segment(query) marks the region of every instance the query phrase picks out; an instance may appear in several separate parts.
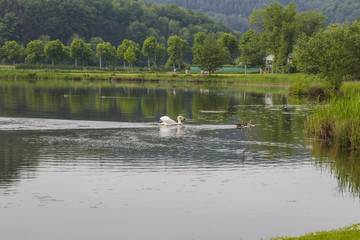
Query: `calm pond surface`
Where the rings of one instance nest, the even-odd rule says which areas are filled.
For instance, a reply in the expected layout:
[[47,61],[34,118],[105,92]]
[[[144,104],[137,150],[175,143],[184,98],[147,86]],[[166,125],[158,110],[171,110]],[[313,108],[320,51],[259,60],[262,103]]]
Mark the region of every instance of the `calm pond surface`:
[[[310,111],[304,106],[291,104],[284,91],[277,88],[265,87],[173,86],[118,85],[114,86],[65,82],[57,85],[49,82],[22,82],[0,81],[0,239],[14,240],[33,239],[42,240],[55,239],[59,240],[78,239],[94,240],[101,239],[137,239],[175,240],[200,239],[209,240],[258,239],[286,235],[298,235],[313,231],[333,229],[360,222],[359,186],[360,170],[355,157],[326,148],[321,143],[311,144],[303,138],[302,133],[305,116]],[[186,123],[182,126],[164,127],[158,124],[159,117],[167,115],[175,119],[180,114],[186,117]],[[235,124],[243,121],[252,120],[253,128],[241,130],[235,129]]]

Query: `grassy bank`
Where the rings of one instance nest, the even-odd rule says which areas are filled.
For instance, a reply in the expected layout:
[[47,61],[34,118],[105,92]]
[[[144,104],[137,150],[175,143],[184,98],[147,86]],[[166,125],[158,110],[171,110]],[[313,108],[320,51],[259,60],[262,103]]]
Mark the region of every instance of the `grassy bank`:
[[360,224],[359,224],[336,230],[330,231],[313,233],[298,237],[286,237],[274,238],[271,240],[330,240],[328,239],[335,240],[356,240],[360,239]]
[[155,73],[146,73],[142,72],[132,73],[112,72],[108,71],[74,70],[20,70],[2,69],[0,72],[0,79],[29,80],[42,80],[47,79],[70,80],[75,80],[79,81],[84,80],[107,80],[117,82],[125,81],[140,82],[146,81],[151,82],[181,82],[204,83],[221,83],[244,84],[278,85],[289,86],[297,81],[301,81],[307,78],[307,76],[302,74],[293,74],[289,75],[281,74],[223,74],[215,74],[210,77],[207,75],[201,75],[196,73],[190,74]]
[[353,149],[360,149],[360,94],[352,91],[341,97],[336,97],[334,98],[326,104],[321,105],[314,107],[314,113],[307,117],[306,123],[305,132],[308,137],[324,140],[341,147]]

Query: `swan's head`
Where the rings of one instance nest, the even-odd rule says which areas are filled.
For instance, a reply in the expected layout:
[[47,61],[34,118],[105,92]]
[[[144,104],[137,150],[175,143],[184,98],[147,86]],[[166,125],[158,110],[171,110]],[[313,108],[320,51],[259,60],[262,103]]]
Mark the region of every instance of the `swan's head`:
[[180,123],[183,121],[184,123],[186,121],[184,117],[181,115],[180,114],[177,118],[179,124]]

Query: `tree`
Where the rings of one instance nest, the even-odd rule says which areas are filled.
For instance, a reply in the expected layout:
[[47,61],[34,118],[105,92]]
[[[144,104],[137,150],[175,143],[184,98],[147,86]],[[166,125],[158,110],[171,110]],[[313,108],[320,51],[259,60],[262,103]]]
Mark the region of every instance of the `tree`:
[[161,62],[164,58],[166,54],[166,49],[164,45],[165,44],[159,44],[161,45],[157,45],[155,55],[153,62],[154,61],[155,68],[156,67],[158,62]]
[[259,37],[254,30],[251,29],[244,33],[239,42],[239,46],[241,50],[240,61],[240,62],[244,64],[263,65],[264,63],[264,59],[266,55],[265,49],[262,46]]
[[224,33],[218,40],[221,45],[225,47],[226,47],[230,54],[231,58],[233,58],[235,54],[239,51],[239,41],[234,35],[226,33]]
[[8,60],[12,61],[14,67],[15,65],[15,61],[17,61],[24,53],[24,48],[14,41],[6,41],[4,46],[1,49],[5,56],[6,55],[8,59]]
[[85,63],[86,62],[91,61],[92,57],[94,56],[94,52],[91,47],[91,44],[89,43],[85,43],[85,48],[83,54],[79,59],[81,61],[82,61],[84,67]]
[[124,55],[124,59],[129,62],[129,66],[131,69],[132,63],[137,61],[137,58],[133,47],[131,46],[129,46]]
[[311,73],[319,73],[328,80],[332,89],[338,92],[344,80],[352,76],[350,75],[358,74],[353,69],[357,69],[360,64],[359,48],[360,48],[359,34],[355,34],[351,31],[351,27],[348,25],[331,25],[328,29],[319,32],[308,38],[305,34],[300,39],[295,49],[294,55],[298,62],[299,69]]
[[310,36],[317,32],[326,28],[328,19],[323,15],[320,13],[312,11],[306,11],[308,12],[303,12],[298,16],[298,20],[299,28],[301,33],[305,33],[308,36]]
[[93,37],[90,39],[91,49],[94,51],[96,51],[97,45],[101,43],[106,42],[100,37]]
[[57,61],[62,62],[67,56],[67,50],[66,48],[60,40],[49,41],[45,46],[45,54],[47,58],[51,59],[52,63],[52,65],[54,65],[56,60]]
[[118,46],[117,52],[117,56],[122,60],[123,60],[124,64],[124,70],[126,67],[126,62],[124,61],[128,61],[125,58],[125,53],[128,49],[130,46],[134,48],[133,49],[135,53],[136,58],[139,59],[141,53],[139,49],[139,44],[137,44],[134,42],[130,40],[124,39],[121,45]]
[[[10,41],[14,40],[15,41],[19,41],[21,40],[21,36],[23,29],[24,25],[20,18],[16,16],[14,12],[6,12],[3,18],[0,17],[0,45],[1,45],[6,41]],[[1,13],[0,16],[2,15]]]
[[28,43],[25,51],[28,56],[26,57],[26,61],[27,63],[31,63],[35,62],[37,65],[39,61],[45,57],[44,47],[44,43],[40,40],[35,40]]
[[194,35],[194,43],[192,49],[193,54],[198,54],[200,50],[199,48],[203,45],[204,41],[205,41],[206,35],[204,32],[199,32],[195,34]]
[[250,17],[249,22],[251,26],[261,27],[261,35],[260,35],[262,44],[266,47],[269,54],[273,54],[275,57],[274,62],[274,66],[281,67],[281,72],[284,73],[284,66],[287,62],[288,56],[292,52],[297,36],[299,26],[297,23],[298,14],[295,7],[293,3],[291,3],[285,7],[278,3],[276,2],[270,4],[264,9],[254,10]]
[[114,46],[113,46],[108,42],[102,42],[104,43],[99,43],[96,48],[96,54],[99,58],[100,69],[102,66],[102,58],[104,59],[107,64],[108,64],[113,60],[115,59],[116,55],[116,50]]
[[156,37],[149,37],[144,41],[143,45],[142,52],[144,56],[148,58],[148,70],[150,70],[150,60],[151,58],[155,58],[156,53],[156,49],[158,44],[155,38]]
[[[83,40],[76,38],[71,42],[70,49],[70,56],[75,59],[75,66],[79,65],[78,64],[78,60],[82,60],[86,59],[87,55],[91,54],[90,53],[89,50]],[[90,45],[90,49],[91,51],[91,47]]]
[[174,68],[175,70],[175,63],[178,62],[178,65],[180,69],[181,63],[186,52],[188,51],[189,47],[188,43],[186,40],[182,40],[179,36],[176,35],[171,37],[168,40],[168,47],[167,52],[168,50],[170,60],[173,61]]
[[197,50],[194,54],[194,63],[198,64],[201,68],[202,69],[208,71],[210,76],[212,72],[214,72],[219,68],[229,61],[230,57],[228,50],[217,41],[215,35],[211,33],[207,35],[206,36],[203,42],[203,43],[198,45]]

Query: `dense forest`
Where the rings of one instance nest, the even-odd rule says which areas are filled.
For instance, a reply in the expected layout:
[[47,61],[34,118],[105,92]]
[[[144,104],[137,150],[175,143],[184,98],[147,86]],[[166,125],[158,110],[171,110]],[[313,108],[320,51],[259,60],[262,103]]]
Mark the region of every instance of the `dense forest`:
[[[249,27],[247,20],[254,9],[261,9],[275,0],[145,0],[148,1],[164,4],[169,4],[174,3],[187,9],[190,9],[204,13],[216,20],[223,23],[232,29],[243,32],[247,31]],[[329,19],[329,23],[344,23],[347,21],[353,22],[359,15],[360,9],[360,2],[357,0],[344,0],[340,1],[336,0],[278,0],[279,4],[288,5],[291,1],[296,5],[299,12],[310,11],[310,10],[319,12],[325,15]]]
[[191,44],[194,38],[194,34],[201,31],[208,32],[232,32],[229,28],[215,21],[203,14],[182,8],[175,5],[163,5],[155,4],[134,0],[0,0],[0,45],[4,44],[5,41],[12,40],[25,44],[42,36],[46,36],[52,40],[58,39],[65,44],[70,44],[74,38],[81,38],[88,42],[91,38],[100,37],[105,41],[118,46],[124,39],[128,39],[140,44],[149,36],[154,36],[158,42],[166,44],[167,39],[171,36],[176,34]]

